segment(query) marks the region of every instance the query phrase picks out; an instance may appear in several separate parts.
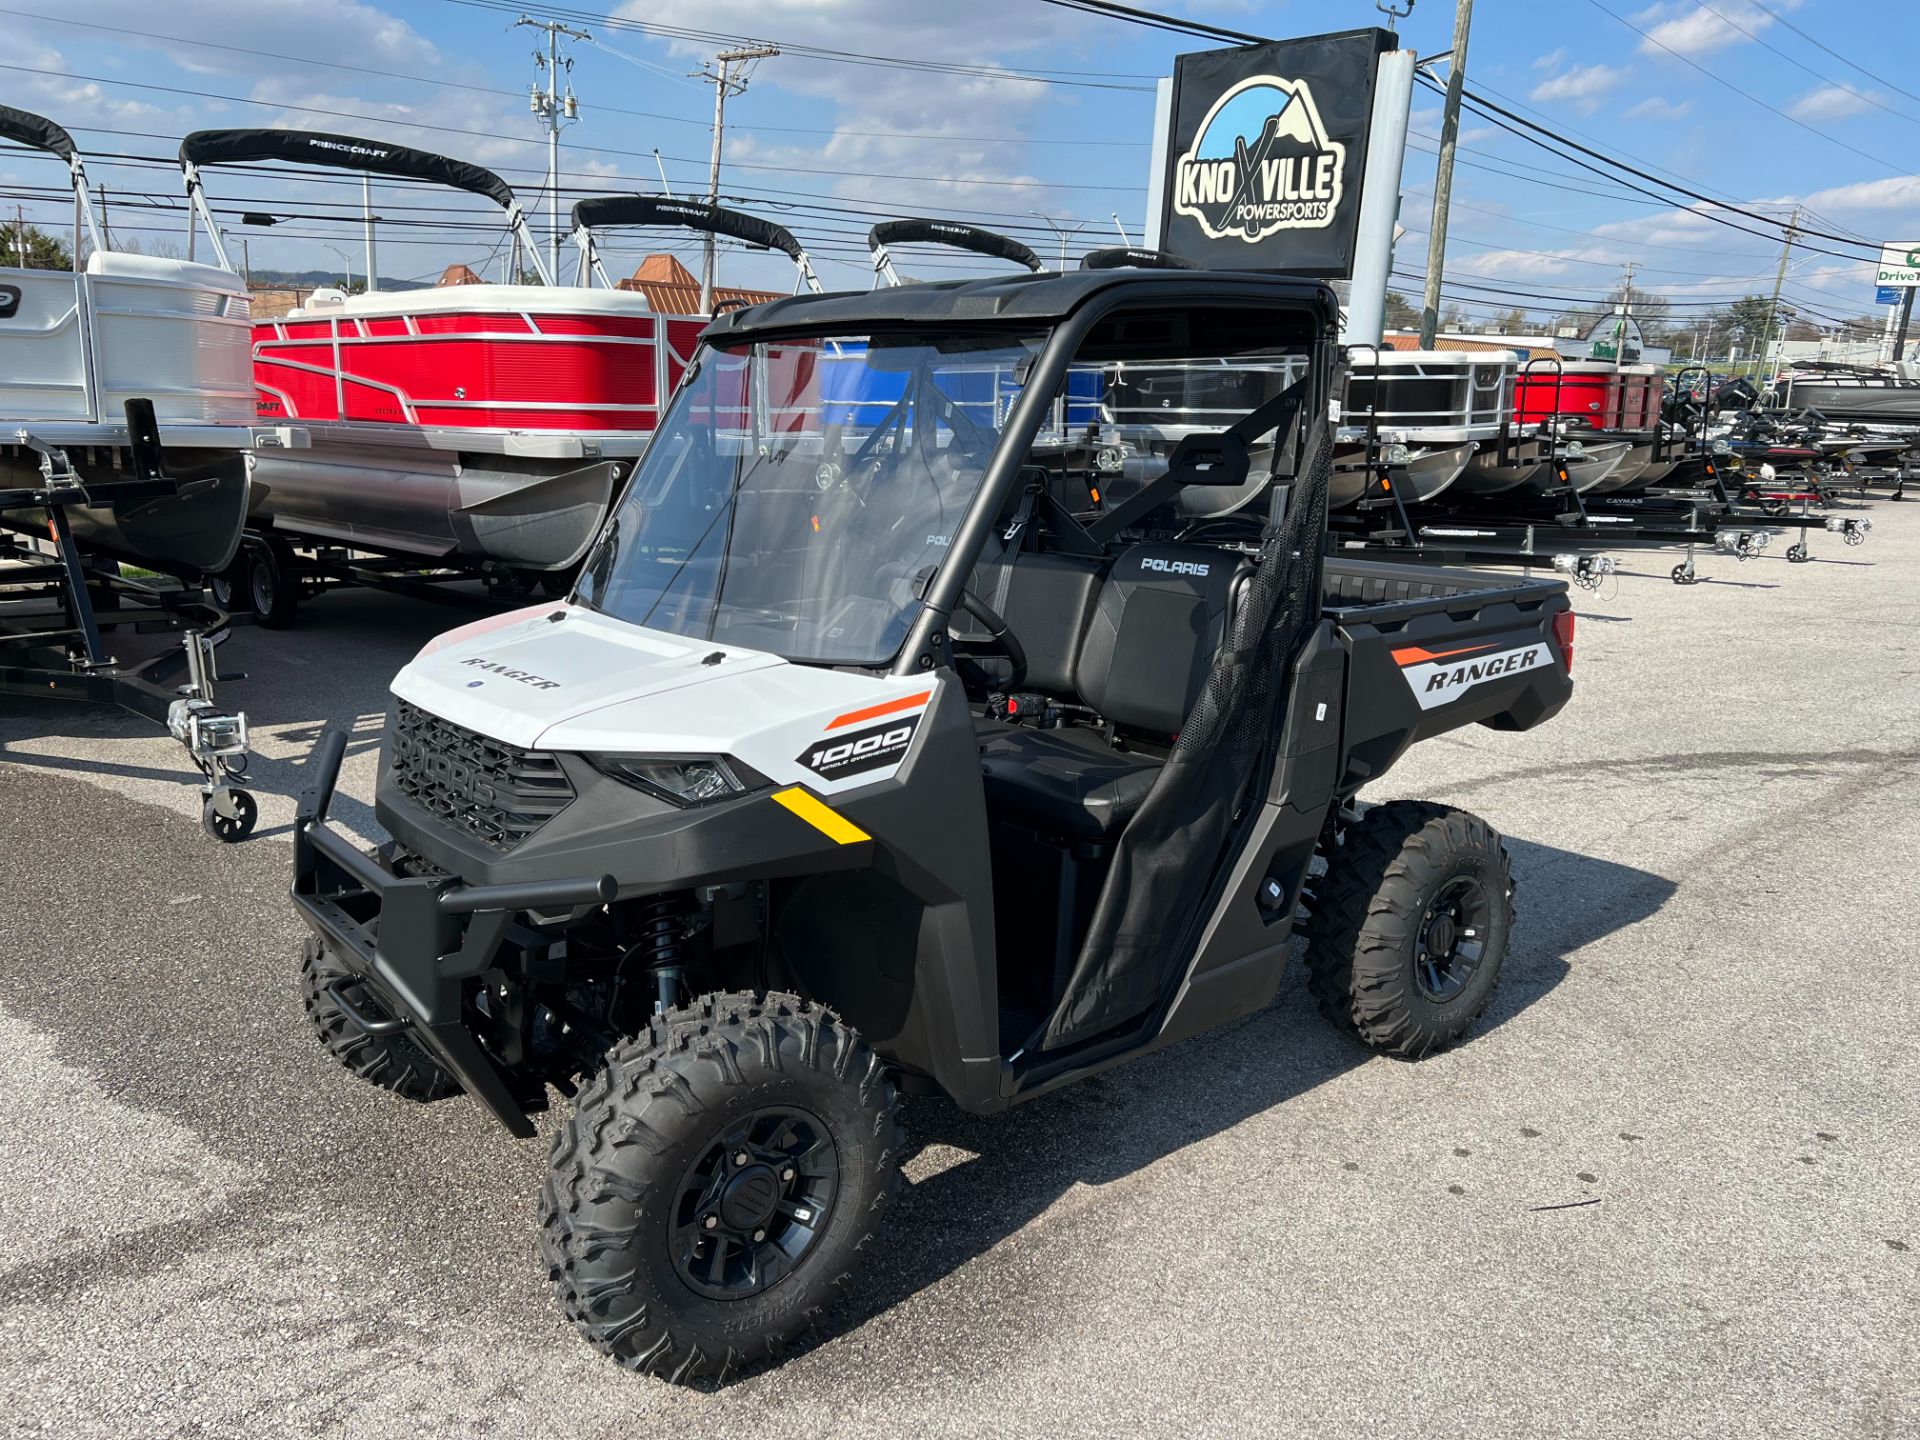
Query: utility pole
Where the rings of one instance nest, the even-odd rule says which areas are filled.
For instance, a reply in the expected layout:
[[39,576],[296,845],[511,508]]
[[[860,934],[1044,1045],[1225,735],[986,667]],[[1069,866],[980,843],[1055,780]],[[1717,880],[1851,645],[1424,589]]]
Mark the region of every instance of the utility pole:
[[[549,147],[549,211],[552,252],[551,274],[558,280],[564,235],[561,228],[559,138],[563,124],[579,119],[578,101],[571,88],[570,77],[573,61],[559,53],[558,42],[562,35],[575,40],[592,41],[591,34],[551,20],[537,21],[523,14],[514,24],[546,31],[548,43],[546,55],[535,50],[534,59],[545,75],[545,88],[538,82],[530,89],[530,110],[547,123]],[[566,72],[565,94],[561,93],[562,69]],[[517,283],[517,273],[510,278]]]
[[[1768,320],[1762,337],[1769,336],[1773,333],[1786,273],[1802,207],[1795,205],[1783,235],[1783,245],[1769,307]],[[1758,378],[1760,366],[1764,361],[1764,338],[1761,353],[1757,358],[1754,374]]]
[[371,208],[370,175],[363,171],[362,181],[367,281],[366,290],[369,294],[378,290],[376,246],[375,241],[375,217]]
[[[715,105],[707,202],[711,205],[717,204],[723,145],[725,103],[730,94],[744,93],[750,80],[746,70],[737,75],[731,72],[735,64],[750,65],[753,61],[778,56],[778,46],[762,44],[746,46],[718,53],[715,58],[718,69],[702,69],[693,76],[715,85]],[[704,237],[701,300],[701,313],[712,314],[716,262],[716,237],[710,231]]]
[[1421,350],[1433,349],[1437,330],[1452,184],[1473,0],[1457,0],[1450,69],[1443,114],[1440,148],[1436,174],[1419,342]]
[[1081,222],[1068,229],[1064,228],[1043,212],[1029,211],[1028,213],[1042,220],[1058,237],[1059,245],[1059,269],[1063,274],[1067,269],[1068,243],[1071,237],[1078,234],[1089,222]]
[[1615,346],[1615,363],[1625,363],[1626,337],[1629,328],[1633,295],[1633,282],[1637,263],[1629,260],[1625,265],[1620,320],[1616,327]]
[[16,204],[16,213],[15,242],[18,259],[19,267],[23,269],[27,268],[27,252],[23,206]]

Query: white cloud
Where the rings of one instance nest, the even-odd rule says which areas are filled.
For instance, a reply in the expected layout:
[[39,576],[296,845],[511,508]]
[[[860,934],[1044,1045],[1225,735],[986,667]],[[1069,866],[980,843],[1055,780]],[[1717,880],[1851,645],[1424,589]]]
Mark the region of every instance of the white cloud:
[[1530,91],[1528,98],[1534,102],[1567,104],[1586,114],[1591,114],[1598,108],[1602,98],[1627,78],[1627,71],[1597,63],[1590,65],[1573,67],[1549,76]]
[[1691,99],[1676,104],[1660,96],[1652,96],[1624,111],[1620,118],[1624,120],[1671,121],[1683,118],[1692,112],[1693,104]]
[[1830,120],[1848,117],[1874,107],[1876,98],[1847,86],[1834,85],[1817,88],[1795,99],[1788,107],[1788,113],[1798,119],[1811,121]]
[[[769,139],[736,130],[728,138],[727,160],[794,167],[793,175],[740,168],[729,175],[741,189],[800,189],[878,210],[936,209],[975,213],[991,228],[1037,227],[1026,211],[1102,216],[1115,207],[1138,219],[1139,195],[1053,188],[1035,180],[1035,164],[1024,145],[974,141],[964,137],[1039,134],[1043,108],[1071,104],[1073,93],[1004,76],[939,74],[837,63],[791,52],[761,63],[752,81],[756,90],[780,89],[830,106],[831,136]],[[790,44],[816,46],[838,53],[910,55],[1002,66],[1096,67],[1070,58],[1105,33],[1097,19],[1030,0],[972,0],[959,15],[949,7],[885,0],[628,0],[620,13],[642,21],[736,34],[774,34]],[[1110,241],[1114,231],[1103,221],[1069,244],[1079,250]],[[727,112],[750,130],[756,110],[752,91]],[[675,41],[674,52],[692,61],[705,59],[710,45]],[[1058,152],[1042,152],[1057,175],[1073,168]],[[1135,110],[1144,135],[1151,98],[1141,93]],[[942,255],[941,267],[965,264],[964,259]]]
[[1578,263],[1577,259],[1551,253],[1514,250],[1493,250],[1448,257],[1448,270],[1484,276],[1507,278],[1535,278],[1559,276],[1568,273]]
[[1800,203],[1818,211],[1873,211],[1920,210],[1920,174],[1849,184],[1816,191],[1800,198]]
[[[1638,47],[1642,54],[1657,55],[1671,52],[1690,57],[1746,43],[1774,24],[1774,16],[1752,0],[1713,0],[1712,9],[1694,0],[1675,0],[1653,6],[1632,17],[1648,33]],[[1797,0],[1773,0],[1783,8],[1797,8]]]
[[1560,47],[1547,54],[1537,58],[1533,62],[1533,68],[1545,71],[1551,71],[1560,67],[1567,57],[1566,47]]

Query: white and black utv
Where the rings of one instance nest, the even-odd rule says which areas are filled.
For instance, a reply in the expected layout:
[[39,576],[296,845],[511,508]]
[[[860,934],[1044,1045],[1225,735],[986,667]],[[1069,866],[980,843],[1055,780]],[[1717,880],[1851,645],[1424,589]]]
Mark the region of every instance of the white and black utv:
[[[1508,942],[1510,881],[1501,839],[1478,818],[1427,804],[1347,805],[1413,742],[1471,723],[1524,730],[1569,699],[1572,622],[1563,583],[1330,560],[1323,553],[1333,405],[1342,391],[1334,295],[1322,285],[1247,274],[1116,269],[794,297],[719,318],[570,597],[451,631],[397,676],[379,775],[377,813],[393,841],[370,858],[326,821],[344,737],[325,744],[296,829],[295,899],[308,923],[305,1004],[324,1044],[363,1077],[417,1100],[464,1090],[524,1137],[553,1089],[570,1098],[542,1201],[545,1254],[565,1311],[595,1345],[637,1370],[709,1377],[776,1354],[842,1291],[884,1212],[902,1154],[897,1095],[939,1092],[967,1111],[992,1112],[1256,1010],[1276,995],[1309,874],[1311,986],[1327,1014],[1378,1049],[1412,1058],[1459,1039],[1488,1000]],[[1109,397],[1186,374],[1213,416],[1115,419]]]

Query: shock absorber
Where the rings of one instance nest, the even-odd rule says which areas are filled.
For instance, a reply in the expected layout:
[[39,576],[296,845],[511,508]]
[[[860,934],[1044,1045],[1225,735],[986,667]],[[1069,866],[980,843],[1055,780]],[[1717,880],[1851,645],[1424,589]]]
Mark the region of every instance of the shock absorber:
[[638,935],[632,953],[641,958],[656,981],[655,1014],[662,1013],[678,1004],[684,975],[687,931],[684,900],[678,896],[660,895],[642,901],[637,924]]

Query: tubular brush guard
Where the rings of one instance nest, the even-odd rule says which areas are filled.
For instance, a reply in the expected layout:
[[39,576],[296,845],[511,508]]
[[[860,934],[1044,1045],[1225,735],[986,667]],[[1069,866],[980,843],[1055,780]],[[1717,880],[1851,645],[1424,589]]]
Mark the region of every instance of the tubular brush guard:
[[471,886],[446,877],[419,878],[397,875],[330,827],[327,816],[346,746],[345,732],[331,731],[313,756],[314,780],[300,795],[294,828],[293,900],[304,918],[378,998],[384,1007],[436,1056],[457,1081],[519,1137],[532,1137],[536,1132],[498,1066],[477,1043],[463,1018],[463,982],[492,968],[514,914],[525,909],[553,909],[611,902],[618,886],[611,875],[529,883]]

